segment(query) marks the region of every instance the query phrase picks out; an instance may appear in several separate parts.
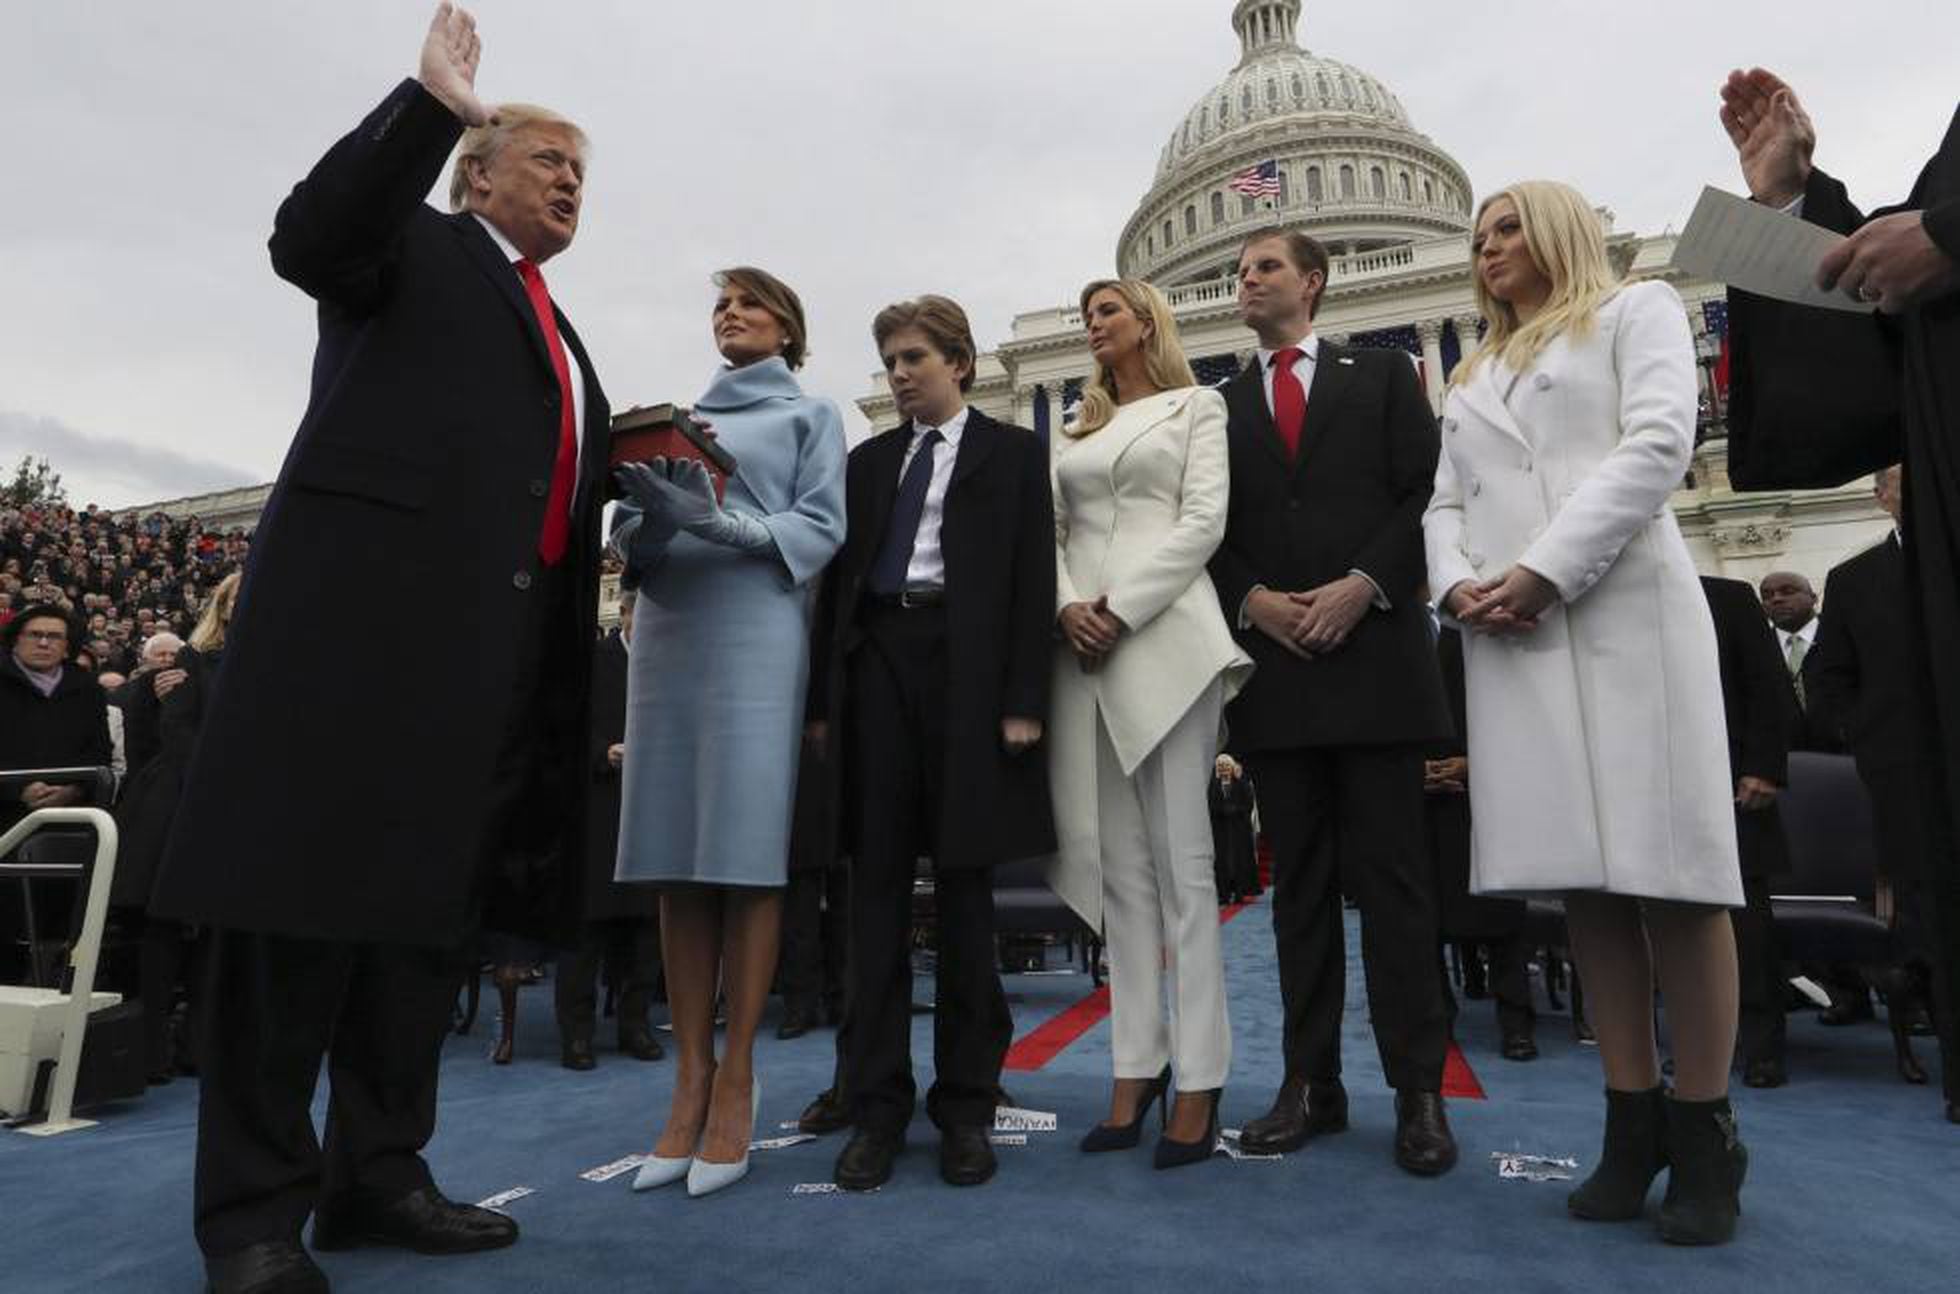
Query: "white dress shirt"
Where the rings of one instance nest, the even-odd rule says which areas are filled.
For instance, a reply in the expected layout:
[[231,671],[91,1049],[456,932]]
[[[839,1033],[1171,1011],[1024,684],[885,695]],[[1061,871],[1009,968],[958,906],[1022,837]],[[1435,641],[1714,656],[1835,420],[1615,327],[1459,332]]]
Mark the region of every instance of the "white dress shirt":
[[[1319,338],[1311,332],[1294,345],[1303,353],[1293,362],[1292,371],[1301,386],[1303,394],[1309,402],[1318,358]],[[1264,396],[1269,415],[1274,412],[1274,360],[1277,350],[1261,347],[1257,352]],[[1360,576],[1374,588],[1373,604],[1380,610],[1390,610],[1392,605],[1376,580],[1366,572],[1355,568],[1348,573]],[[1252,623],[1247,610],[1251,595],[1267,587],[1261,583],[1248,591],[1245,602],[1241,605],[1237,619],[1240,629],[1250,628]]]
[[[945,582],[945,569],[941,535],[945,499],[958,454],[960,440],[969,415],[969,408],[963,404],[953,416],[937,427],[941,439],[932,447],[932,471],[905,579],[905,589],[943,589]],[[899,480],[903,479],[915,456],[925,432],[936,429],[932,425],[914,420],[911,439],[900,467]]]
[[1803,641],[1806,654],[1813,647],[1819,623],[1818,617],[1813,616],[1802,628],[1793,633],[1785,631],[1779,627],[1776,628],[1779,645],[1787,662],[1790,652],[1790,644],[1792,637]]
[[[561,334],[561,346],[565,355],[574,402],[574,427],[579,453],[582,457],[585,428],[586,390],[580,365],[572,347],[565,343]],[[493,223],[479,213],[471,212],[514,266],[517,261],[526,259]],[[575,497],[571,506],[577,506]]]

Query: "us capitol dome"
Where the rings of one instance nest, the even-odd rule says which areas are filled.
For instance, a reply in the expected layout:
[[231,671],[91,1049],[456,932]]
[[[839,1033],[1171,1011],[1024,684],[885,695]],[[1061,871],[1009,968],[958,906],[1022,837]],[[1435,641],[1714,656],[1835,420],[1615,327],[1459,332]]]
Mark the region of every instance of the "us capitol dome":
[[[1154,180],[1118,239],[1117,263],[1122,274],[1173,287],[1232,275],[1244,233],[1285,213],[1287,223],[1306,230],[1337,254],[1353,255],[1469,231],[1473,188],[1456,160],[1415,128],[1404,105],[1377,79],[1354,66],[1301,49],[1296,40],[1301,0],[1239,0],[1231,15],[1242,53],[1238,64],[1194,103],[1161,151]],[[1230,188],[1232,177],[1269,164],[1274,194],[1260,198]]]

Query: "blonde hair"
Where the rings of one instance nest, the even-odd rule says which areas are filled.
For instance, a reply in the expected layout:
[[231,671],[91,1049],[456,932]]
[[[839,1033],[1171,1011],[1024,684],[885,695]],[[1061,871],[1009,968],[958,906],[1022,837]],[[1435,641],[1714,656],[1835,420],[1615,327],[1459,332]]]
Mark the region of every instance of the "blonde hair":
[[576,141],[581,157],[589,152],[589,141],[581,128],[569,119],[549,109],[530,104],[513,102],[496,105],[491,110],[491,120],[487,124],[466,129],[459,144],[450,179],[449,200],[452,211],[466,211],[470,184],[466,163],[470,158],[486,165],[518,130],[533,126],[557,126],[569,129]]
[[[1173,311],[1166,297],[1154,285],[1139,279],[1101,279],[1085,285],[1078,302],[1086,320],[1091,298],[1105,290],[1116,293],[1137,318],[1151,329],[1143,342],[1145,373],[1158,390],[1170,390],[1197,385],[1197,379],[1182,348]],[[1114,372],[1099,362],[1090,381],[1086,384],[1076,420],[1063,428],[1070,437],[1084,437],[1106,426],[1114,416],[1118,396]]]
[[1549,181],[1519,181],[1486,197],[1477,209],[1476,221],[1479,225],[1490,206],[1501,198],[1510,200],[1517,212],[1527,251],[1536,267],[1551,282],[1550,294],[1530,323],[1521,325],[1514,306],[1493,297],[1476,267],[1476,252],[1472,251],[1472,279],[1476,304],[1487,325],[1483,340],[1451,373],[1452,385],[1467,380],[1484,360],[1494,357],[1515,371],[1524,369],[1555,338],[1568,332],[1581,337],[1591,330],[1599,307],[1622,286],[1608,260],[1600,218],[1581,193],[1566,184]]
[[189,645],[202,656],[224,649],[229,624],[232,618],[242,577],[238,571],[225,577],[215,588],[189,640]]

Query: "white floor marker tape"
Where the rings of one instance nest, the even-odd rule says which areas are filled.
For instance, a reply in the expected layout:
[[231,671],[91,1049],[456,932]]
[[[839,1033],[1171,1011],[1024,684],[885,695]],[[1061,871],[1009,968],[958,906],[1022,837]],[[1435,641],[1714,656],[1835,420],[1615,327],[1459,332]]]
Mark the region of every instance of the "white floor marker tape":
[[1035,1111],[1013,1107],[1002,1106],[996,1109],[993,1132],[1044,1132],[1057,1130],[1058,1122],[1056,1113]]
[[478,1207],[501,1211],[505,1205],[535,1193],[535,1189],[527,1186],[519,1186],[496,1194],[478,1202]]
[[797,1133],[797,1134],[752,1142],[749,1147],[750,1152],[781,1149],[817,1140],[815,1134]]
[[877,1188],[864,1192],[846,1192],[834,1182],[813,1182],[796,1184],[789,1192],[793,1195],[827,1195],[874,1194],[883,1188]]
[[631,1155],[585,1171],[579,1175],[581,1179],[589,1182],[600,1183],[606,1182],[639,1168],[650,1156],[644,1153]]
[[1572,1181],[1577,1165],[1576,1158],[1557,1158],[1513,1152],[1493,1152],[1490,1156],[1496,1163],[1500,1179],[1519,1179],[1531,1182]]
[[1026,1146],[1029,1140],[1027,1133],[994,1133],[989,1136],[990,1143],[994,1145],[1009,1146]]

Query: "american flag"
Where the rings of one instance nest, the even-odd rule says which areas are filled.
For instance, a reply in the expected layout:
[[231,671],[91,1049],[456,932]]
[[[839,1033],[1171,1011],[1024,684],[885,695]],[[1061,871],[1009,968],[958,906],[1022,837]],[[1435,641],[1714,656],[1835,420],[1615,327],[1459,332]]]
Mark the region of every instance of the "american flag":
[[1256,198],[1269,197],[1276,198],[1281,190],[1277,160],[1269,160],[1257,164],[1233,175],[1228,181],[1227,187],[1240,194]]
[[1715,334],[1719,337],[1726,338],[1728,327],[1728,315],[1726,299],[1713,299],[1702,302],[1704,323],[1707,331]]

